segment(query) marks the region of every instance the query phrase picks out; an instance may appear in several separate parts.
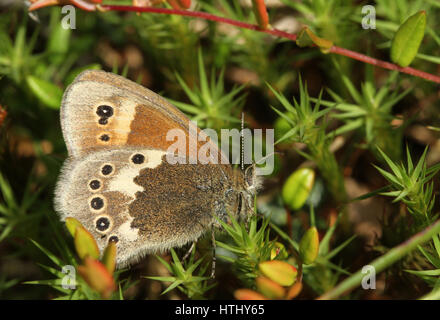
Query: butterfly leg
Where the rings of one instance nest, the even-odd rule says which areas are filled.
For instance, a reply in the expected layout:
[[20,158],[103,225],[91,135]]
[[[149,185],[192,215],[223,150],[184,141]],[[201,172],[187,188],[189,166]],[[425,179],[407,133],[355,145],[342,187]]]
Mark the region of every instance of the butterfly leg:
[[182,259],[182,263],[183,262],[187,259],[194,249],[196,244],[196,242],[194,241],[191,246],[189,250],[187,252]]
[[213,248],[213,256],[212,260],[211,275],[210,277],[213,279],[215,278],[216,259],[216,249],[215,234],[215,230],[213,225],[212,224],[211,231],[212,240]]
[[245,218],[245,227],[247,232],[249,233],[250,223],[250,214],[249,216]]

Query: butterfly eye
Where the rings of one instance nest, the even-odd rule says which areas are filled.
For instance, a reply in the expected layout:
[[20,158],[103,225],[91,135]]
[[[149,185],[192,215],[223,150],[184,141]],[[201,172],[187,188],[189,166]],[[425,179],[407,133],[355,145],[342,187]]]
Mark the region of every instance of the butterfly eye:
[[100,181],[95,179],[96,180],[91,180],[89,183],[89,185],[90,189],[95,191],[100,189],[101,185],[101,182]]
[[106,176],[111,174],[113,171],[113,166],[109,164],[105,164],[101,169],[101,171],[102,175]]
[[251,187],[254,185],[255,175],[255,165],[251,165],[245,169],[244,176],[247,187]]
[[101,105],[99,106],[98,107],[96,113],[99,117],[104,118],[110,118],[112,115],[113,117],[113,109],[111,106],[105,105]]
[[142,164],[145,160],[145,156],[141,154],[137,153],[139,154],[134,154],[131,158],[132,162],[135,164]]
[[96,229],[100,232],[104,232],[108,230],[110,228],[111,222],[109,218],[105,216],[102,216],[97,219],[95,223],[96,225]]
[[111,242],[117,243],[119,240],[119,238],[117,236],[113,235],[114,236],[110,236],[109,240],[109,244]]

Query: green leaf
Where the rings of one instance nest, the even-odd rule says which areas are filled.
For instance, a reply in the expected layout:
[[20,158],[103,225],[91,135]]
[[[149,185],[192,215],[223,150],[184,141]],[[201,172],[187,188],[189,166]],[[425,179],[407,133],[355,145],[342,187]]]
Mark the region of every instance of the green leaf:
[[363,119],[358,119],[346,123],[346,124],[333,131],[331,134],[338,135],[354,130],[359,128],[363,125],[364,121]]
[[281,237],[282,238],[288,242],[295,251],[297,251],[299,248],[299,244],[296,242],[277,226],[273,223],[270,223],[271,228],[277,232]]
[[320,244],[319,247],[319,255],[325,256],[329,251],[330,245],[330,241],[338,224],[342,214],[342,210],[341,212],[339,212],[336,220],[334,224],[328,229],[326,233],[322,239]]
[[440,259],[437,257],[435,257],[429,253],[420,246],[418,246],[418,248],[430,263],[435,266],[435,267],[440,269]]
[[222,259],[230,263],[234,263],[236,260],[237,259],[228,256],[220,255],[216,255],[218,259],[219,258]]
[[74,240],[75,247],[78,254],[81,259],[85,259],[88,255],[89,256],[95,259],[98,259],[100,254],[99,249],[95,240],[93,236],[83,227],[78,226],[76,229]]
[[406,272],[414,274],[420,276],[440,276],[440,269],[435,269],[437,270],[425,270],[419,271],[409,270],[405,270]]
[[285,97],[285,96],[279,93],[268,83],[266,83],[266,84],[275,96],[279,101],[285,108],[288,111],[295,115],[297,113],[295,109],[291,104]]
[[403,179],[402,174],[400,168],[395,165],[393,161],[379,148],[378,149],[379,151],[382,156],[388,165],[395,175],[395,176],[401,180]]
[[427,55],[419,53],[416,56],[417,58],[430,62],[438,64],[440,64],[440,57]]
[[185,272],[183,265],[182,265],[178,256],[174,249],[172,249],[170,250],[174,264],[173,267],[173,269],[176,274],[179,278],[184,278]]
[[390,173],[386,171],[375,165],[373,166],[389,181],[393,183],[402,187],[404,187],[404,185],[394,176]]
[[75,235],[77,227],[82,227],[82,226],[81,222],[76,219],[71,217],[67,217],[65,220],[65,223],[67,228],[69,232],[72,236],[73,237],[75,237]]
[[241,254],[245,253],[245,251],[235,247],[229,245],[221,242],[217,242],[216,240],[216,243],[218,246],[223,248],[229,251],[236,253]]
[[352,236],[330,252],[329,254],[324,257],[329,260],[333,258],[335,256],[347,246],[358,236],[356,235],[354,235]]
[[420,158],[418,163],[411,175],[411,178],[416,179],[419,177],[422,171],[426,166],[425,161],[426,154],[428,149],[428,147],[426,147],[421,157]]
[[310,193],[314,183],[315,173],[312,169],[308,168],[301,168],[292,173],[286,181],[283,186],[282,191],[282,195],[284,203],[292,210],[297,210],[301,208],[304,204],[308,197]]
[[412,172],[414,167],[413,164],[412,159],[410,154],[408,145],[406,145],[407,165],[408,163],[408,172],[410,173]]
[[177,287],[185,281],[182,280],[176,280],[175,282],[171,284],[168,288],[161,293],[161,295],[163,295],[167,293]]
[[58,266],[62,266],[63,265],[62,261],[49,251],[43,247],[35,241],[31,239],[29,240],[38,248],[51,260]]
[[300,242],[299,251],[302,262],[307,265],[313,263],[318,255],[319,249],[319,239],[318,232],[316,227],[310,227],[306,232],[302,238]]
[[316,35],[306,26],[302,28],[302,29],[299,33],[297,38],[296,43],[299,47],[309,47],[315,45],[320,48],[321,52],[325,53],[329,53],[330,49],[333,46],[333,42],[327,39],[325,39],[321,38]]
[[11,187],[9,183],[0,172],[0,190],[1,190],[4,201],[7,205],[9,208],[14,209],[18,208],[17,202],[16,201],[14,197],[14,194]]
[[63,93],[62,89],[52,83],[42,79],[36,77],[31,75],[26,77],[26,81],[30,89],[35,96],[45,105],[53,109],[59,109],[61,102]]
[[153,280],[156,280],[166,282],[172,282],[176,281],[177,278],[176,277],[168,276],[169,277],[163,276],[146,276],[145,278]]
[[361,105],[363,104],[363,100],[361,95],[355,87],[353,83],[347,75],[341,74],[342,79],[344,84],[355,102],[359,105]]
[[169,263],[163,259],[163,258],[158,255],[155,255],[158,260],[163,264],[170,273],[172,273],[172,269]]
[[111,275],[114,272],[116,264],[116,244],[113,242],[109,242],[109,243],[103,253],[102,262]]
[[271,280],[274,281],[282,286],[289,286],[293,284],[296,280],[297,272],[296,268],[289,264],[283,261],[273,260],[271,261],[267,261],[261,262],[258,266],[261,273]]
[[119,284],[119,298],[120,300],[124,300],[122,286],[121,288],[121,284]]
[[424,36],[426,25],[426,11],[420,11],[407,19],[399,28],[393,39],[391,47],[391,60],[395,63],[402,67],[406,67],[409,66],[416,56]]

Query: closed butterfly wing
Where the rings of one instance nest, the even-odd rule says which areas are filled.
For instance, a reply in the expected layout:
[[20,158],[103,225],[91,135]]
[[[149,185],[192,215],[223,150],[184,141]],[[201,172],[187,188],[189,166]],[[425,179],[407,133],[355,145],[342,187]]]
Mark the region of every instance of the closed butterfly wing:
[[[224,156],[213,142],[178,110],[159,95],[122,77],[100,71],[86,71],[78,76],[65,93],[61,108],[61,119],[63,132],[69,155],[63,167],[56,189],[55,205],[63,220],[67,217],[75,217],[93,234],[101,251],[110,240],[116,242],[118,250],[117,261],[119,266],[130,263],[146,253],[178,246],[197,239],[211,225],[216,223],[215,215],[224,218],[238,209],[243,178],[240,171],[234,172],[229,164],[215,164],[215,153],[220,159]],[[195,144],[187,143],[186,152],[196,152],[199,147],[208,144],[212,163],[189,163],[186,155],[173,155],[177,163],[168,161],[170,154],[169,148],[175,142],[166,138],[169,130],[180,130],[188,140],[192,131],[200,136]]]

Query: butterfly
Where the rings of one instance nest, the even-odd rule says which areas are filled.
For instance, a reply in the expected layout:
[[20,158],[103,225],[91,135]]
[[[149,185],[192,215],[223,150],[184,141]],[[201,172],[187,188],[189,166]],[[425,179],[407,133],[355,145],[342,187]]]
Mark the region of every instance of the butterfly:
[[[63,221],[70,216],[78,220],[89,230],[96,240],[101,253],[110,241],[117,244],[117,266],[122,267],[132,264],[147,254],[182,246],[195,241],[210,228],[220,226],[218,219],[228,221],[230,215],[235,218],[248,217],[253,211],[253,202],[257,187],[257,177],[252,165],[244,171],[232,167],[218,146],[179,110],[162,97],[146,88],[123,77],[102,71],[88,70],[79,74],[63,95],[60,113],[62,131],[68,152],[68,157],[62,167],[55,191],[55,208]],[[188,140],[191,132],[198,132],[198,141],[194,144],[187,143],[185,155],[169,151],[175,142],[166,135],[173,130],[180,130]],[[211,162],[188,161],[188,157],[200,147],[208,144]],[[169,159],[182,160],[172,163]]]

